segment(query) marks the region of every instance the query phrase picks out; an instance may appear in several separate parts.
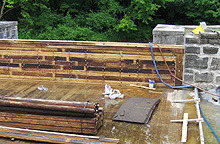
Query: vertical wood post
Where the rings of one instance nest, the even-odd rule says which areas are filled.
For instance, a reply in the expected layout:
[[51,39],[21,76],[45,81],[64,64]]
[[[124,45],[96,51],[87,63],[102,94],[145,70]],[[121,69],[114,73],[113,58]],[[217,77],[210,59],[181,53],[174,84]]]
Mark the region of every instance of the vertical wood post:
[[[184,54],[178,54],[177,52],[176,57],[176,74],[175,74],[178,78],[182,79],[183,77],[183,65],[182,61],[183,63],[183,58]],[[182,84],[183,83],[178,80],[175,80],[175,86],[181,86]]]

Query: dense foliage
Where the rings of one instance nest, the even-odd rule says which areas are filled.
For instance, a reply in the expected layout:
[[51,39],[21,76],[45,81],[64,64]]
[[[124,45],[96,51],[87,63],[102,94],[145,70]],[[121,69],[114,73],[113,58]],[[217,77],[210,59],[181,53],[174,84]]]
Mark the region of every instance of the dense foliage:
[[149,40],[151,37],[152,30],[158,23],[181,24],[197,24],[202,21],[205,21],[209,24],[219,24],[220,18],[220,5],[217,0],[73,0],[4,0],[0,2],[1,6],[0,20],[18,20],[19,24],[19,38],[24,39],[51,39],[74,40],[111,41],[126,41],[141,42]]

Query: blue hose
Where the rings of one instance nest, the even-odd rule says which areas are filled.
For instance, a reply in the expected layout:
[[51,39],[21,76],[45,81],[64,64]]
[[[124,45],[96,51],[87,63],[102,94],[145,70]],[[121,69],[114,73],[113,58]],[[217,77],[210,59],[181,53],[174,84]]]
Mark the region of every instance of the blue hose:
[[156,71],[158,76],[160,79],[162,83],[171,88],[175,88],[173,89],[180,88],[189,88],[192,86],[172,86],[163,81],[163,80],[160,75],[158,70],[157,67],[154,56],[153,52],[153,48],[152,43],[149,42],[151,50],[152,57],[155,68]]

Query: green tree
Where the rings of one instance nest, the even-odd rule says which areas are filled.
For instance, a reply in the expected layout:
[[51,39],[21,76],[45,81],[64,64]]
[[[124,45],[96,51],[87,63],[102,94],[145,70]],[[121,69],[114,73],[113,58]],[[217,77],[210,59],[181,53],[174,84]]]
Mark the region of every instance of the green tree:
[[17,8],[20,7],[19,2],[18,0],[4,0],[0,3],[1,5],[0,16],[0,20],[2,20],[2,17],[8,13],[8,12],[12,11],[12,10]]
[[97,0],[50,0],[14,0],[10,5],[15,8],[16,4],[20,6],[19,29],[19,38],[26,39],[58,39],[81,40],[106,41],[146,41],[151,37],[152,29],[156,24],[165,21],[157,15],[157,11],[161,8],[163,8],[168,0]]
[[208,24],[219,24],[220,22],[220,4],[218,0],[191,0],[190,3],[187,4],[185,8],[186,8],[186,16],[191,19],[194,23],[196,23],[204,21]]

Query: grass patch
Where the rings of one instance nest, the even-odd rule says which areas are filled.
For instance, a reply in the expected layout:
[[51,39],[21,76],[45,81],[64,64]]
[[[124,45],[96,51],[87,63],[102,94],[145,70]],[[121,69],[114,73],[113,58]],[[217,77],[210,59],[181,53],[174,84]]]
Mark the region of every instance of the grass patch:
[[216,29],[213,29],[213,31],[218,32],[216,31],[220,31],[220,28]]

